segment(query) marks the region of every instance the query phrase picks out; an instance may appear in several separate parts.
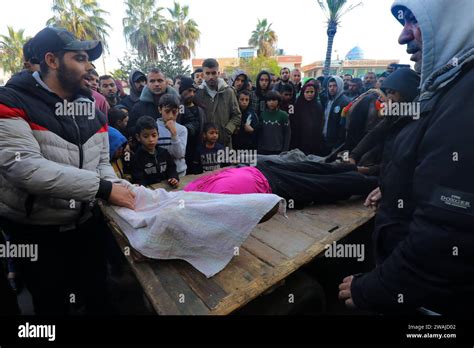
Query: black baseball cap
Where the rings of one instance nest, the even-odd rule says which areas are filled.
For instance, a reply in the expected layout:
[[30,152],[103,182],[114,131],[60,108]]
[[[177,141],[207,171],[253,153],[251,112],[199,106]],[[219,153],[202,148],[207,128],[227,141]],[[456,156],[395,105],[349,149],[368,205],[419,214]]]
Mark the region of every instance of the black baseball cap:
[[31,48],[31,39],[24,44],[23,49],[24,62],[29,62],[32,64],[37,64],[41,63],[39,61],[34,55]]
[[45,56],[48,52],[71,51],[86,51],[89,57],[89,61],[93,61],[100,57],[102,53],[102,44],[99,40],[83,41],[79,40],[70,32],[63,28],[51,27],[46,27],[35,35],[35,36],[30,43],[31,50],[33,54],[39,61],[43,61]]

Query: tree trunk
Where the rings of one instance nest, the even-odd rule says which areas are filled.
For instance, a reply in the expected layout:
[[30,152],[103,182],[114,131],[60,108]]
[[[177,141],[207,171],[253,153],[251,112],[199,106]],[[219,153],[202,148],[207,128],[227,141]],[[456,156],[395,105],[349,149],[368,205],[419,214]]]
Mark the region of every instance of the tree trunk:
[[325,77],[329,76],[331,60],[333,43],[334,39],[337,29],[337,25],[329,22],[328,27],[327,34],[328,36],[328,40],[326,56],[323,73]]

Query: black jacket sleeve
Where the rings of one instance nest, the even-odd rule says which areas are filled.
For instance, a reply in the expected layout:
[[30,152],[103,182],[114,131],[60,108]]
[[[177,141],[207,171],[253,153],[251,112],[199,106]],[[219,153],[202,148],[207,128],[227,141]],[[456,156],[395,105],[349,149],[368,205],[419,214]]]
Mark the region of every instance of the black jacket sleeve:
[[[200,123],[199,114],[196,115],[187,108],[184,108],[184,112],[179,118],[178,122],[182,125],[187,128],[188,132],[188,136],[193,137],[197,135],[199,133],[200,129]],[[183,107],[185,106],[180,106]]]
[[133,184],[146,185],[145,180],[145,176],[144,169],[142,163],[140,154],[140,150],[139,150],[134,155],[130,164],[131,176],[132,176],[132,180]]
[[447,94],[446,101],[431,112],[427,128],[421,136],[417,146],[412,188],[414,204],[414,212],[407,228],[406,237],[396,246],[388,257],[374,270],[353,280],[351,289],[354,302],[357,307],[375,310],[396,310],[404,307],[415,308],[422,306],[435,310],[439,307],[442,314],[451,312],[472,314],[474,310],[474,300],[471,296],[474,292],[474,209],[474,182],[473,177],[474,149],[472,141],[474,98],[467,98],[456,100],[462,92]]
[[179,176],[176,169],[176,165],[172,157],[169,153],[170,152],[166,151],[166,159],[167,167],[166,171],[167,179],[171,179],[173,178],[178,180],[179,182]]
[[362,139],[352,151],[349,156],[358,162],[362,157],[366,153],[371,150],[376,146],[383,142],[387,134],[390,127],[390,123],[388,119],[385,119],[379,123],[374,129],[367,134]]
[[367,96],[358,102],[354,105],[352,110],[348,116],[347,125],[347,137],[346,142],[345,149],[352,151],[363,137],[366,132],[365,127],[369,110],[369,106],[372,101],[371,96]]

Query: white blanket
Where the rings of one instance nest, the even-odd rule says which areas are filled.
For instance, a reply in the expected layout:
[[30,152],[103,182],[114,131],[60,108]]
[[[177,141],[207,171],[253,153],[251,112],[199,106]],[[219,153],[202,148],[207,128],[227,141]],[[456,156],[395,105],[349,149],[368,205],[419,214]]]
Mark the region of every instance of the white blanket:
[[163,189],[152,190],[141,186],[132,188],[136,194],[136,210],[113,206],[106,206],[107,213],[111,216],[127,237],[132,247],[147,257],[159,259],[184,259],[209,278],[222,270],[230,261],[234,255],[236,248],[240,247],[253,229],[267,212],[280,202],[280,213],[285,214],[286,207],[283,199],[276,195],[270,194],[252,194],[234,195],[214,194],[198,192],[168,192]]

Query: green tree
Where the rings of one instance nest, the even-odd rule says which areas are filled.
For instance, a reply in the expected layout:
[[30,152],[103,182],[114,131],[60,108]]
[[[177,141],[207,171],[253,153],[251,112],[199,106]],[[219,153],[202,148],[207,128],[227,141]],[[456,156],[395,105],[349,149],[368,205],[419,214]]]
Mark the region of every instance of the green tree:
[[126,11],[126,16],[123,20],[123,32],[127,41],[140,57],[147,60],[157,61],[159,56],[159,47],[165,46],[169,40],[167,22],[160,12],[164,9],[156,6],[155,0],[126,0],[125,4],[127,8]]
[[278,40],[277,34],[275,32],[271,27],[272,23],[268,24],[267,18],[262,20],[258,19],[258,22],[256,28],[252,33],[248,43],[252,46],[257,48],[258,57],[259,56],[269,57],[274,55],[275,49],[276,44]]
[[0,63],[4,71],[12,74],[18,72],[22,69],[23,65],[23,46],[29,38],[24,36],[24,29],[22,29],[15,31],[13,27],[7,26],[8,31],[8,35],[0,35]]
[[120,68],[115,70],[112,74],[115,78],[119,78],[124,80],[128,80],[129,74],[134,70],[139,70],[146,73],[152,68],[159,68],[167,77],[174,78],[178,75],[186,75],[191,73],[189,66],[185,66],[181,58],[180,58],[178,50],[174,47],[164,46],[159,49],[160,60],[156,61],[152,61],[145,59],[139,55],[126,53],[122,59],[119,59]]
[[324,13],[327,19],[327,32],[328,40],[326,56],[323,73],[325,77],[329,75],[331,61],[332,49],[334,40],[337,30],[337,28],[340,24],[342,16],[353,9],[362,4],[361,2],[347,6],[347,0],[317,0],[319,5]]
[[259,57],[251,58],[240,59],[239,69],[244,70],[255,83],[257,75],[260,71],[265,70],[269,72],[274,74],[279,75],[280,68],[276,59],[268,57],[260,56]]
[[124,70],[122,66],[121,68],[112,70],[110,73],[111,76],[115,79],[121,80],[124,81],[128,81],[129,77],[129,70]]
[[189,6],[181,6],[178,2],[174,2],[174,8],[167,8],[172,19],[168,21],[168,33],[171,43],[177,50],[181,59],[185,60],[191,58],[191,53],[195,54],[195,47],[200,37],[200,32],[197,23],[192,19],[188,18],[189,14]]
[[55,15],[47,21],[47,25],[64,28],[71,32],[78,38],[82,40],[101,40],[104,48],[108,50],[106,39],[109,35],[107,31],[111,29],[104,16],[110,14],[106,11],[102,10],[96,0],[53,0],[52,10]]

